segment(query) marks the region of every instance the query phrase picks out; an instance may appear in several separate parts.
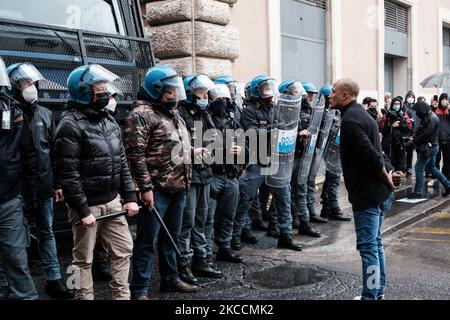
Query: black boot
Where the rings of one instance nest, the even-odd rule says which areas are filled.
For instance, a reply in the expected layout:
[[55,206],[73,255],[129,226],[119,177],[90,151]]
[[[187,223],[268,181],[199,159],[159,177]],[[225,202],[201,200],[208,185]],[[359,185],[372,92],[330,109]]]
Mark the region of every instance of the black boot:
[[342,212],[340,208],[333,208],[335,209],[331,209],[329,217],[329,219],[339,221],[345,222],[349,222],[351,221],[351,217],[345,216],[343,212]]
[[233,236],[231,242],[231,248],[236,251],[240,251],[242,249],[241,238],[240,236]]
[[205,258],[194,258],[192,265],[192,271],[195,276],[207,278],[220,278],[223,276],[222,272],[213,269],[206,260],[206,256]]
[[228,248],[219,248],[216,258],[217,261],[222,261],[234,263],[242,263],[243,259],[242,256],[234,252],[233,251],[232,249]]
[[214,260],[212,256],[208,255],[206,258],[206,260],[211,267],[212,269],[217,270],[218,270],[218,267]]
[[325,219],[329,218],[331,211],[330,207],[328,207],[328,206],[324,204],[321,210],[321,214],[320,216],[321,218],[325,218]]
[[276,224],[269,223],[268,230],[266,235],[269,237],[275,238],[279,238],[280,236],[280,232]]
[[267,227],[264,224],[261,218],[257,218],[252,221],[252,229],[259,231],[267,231]]
[[253,244],[257,244],[257,239],[255,235],[249,230],[251,229],[245,228],[244,228],[241,233],[241,241],[246,243]]
[[68,289],[61,279],[57,280],[48,280],[45,289],[45,293],[47,293],[51,298],[66,300],[75,298],[73,292],[68,290]]
[[112,275],[107,264],[108,263],[100,262],[94,262],[92,266],[92,271],[93,279],[94,281],[103,282],[110,282],[112,279]]
[[319,216],[314,214],[315,215],[310,215],[310,219],[309,220],[310,222],[320,224],[324,224],[328,223],[328,220],[320,217]]
[[309,221],[305,220],[306,221],[300,221],[299,231],[299,235],[304,235],[310,237],[318,238],[321,237],[321,233],[318,231],[313,229]]
[[295,251],[302,251],[302,246],[299,244],[293,241],[293,240],[290,234],[286,233],[281,233],[280,237],[278,241],[278,248],[283,249],[287,249]]
[[198,285],[198,280],[193,274],[190,266],[189,265],[185,265],[183,266],[179,266],[179,275],[180,279],[189,284],[194,285]]

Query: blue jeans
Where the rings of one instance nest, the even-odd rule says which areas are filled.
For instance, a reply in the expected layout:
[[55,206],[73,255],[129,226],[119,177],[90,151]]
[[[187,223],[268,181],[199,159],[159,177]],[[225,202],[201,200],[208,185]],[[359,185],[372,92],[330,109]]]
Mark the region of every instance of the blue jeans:
[[177,242],[181,255],[180,260],[180,264],[184,266],[190,266],[192,262],[192,257],[201,258],[205,258],[207,249],[207,240],[205,234],[205,225],[207,221],[208,213],[208,207],[210,199],[210,184],[206,185],[196,184],[191,184],[189,192],[187,196],[186,205],[183,215],[181,230]]
[[[133,277],[131,283],[131,290],[136,293],[147,293],[150,285],[150,277],[152,277],[156,240],[158,248],[159,270],[161,277],[161,283],[166,284],[170,284],[179,280],[177,268],[177,260],[176,253],[164,231],[160,231],[160,225],[153,213],[143,209],[143,212],[137,216],[137,236],[134,245],[132,261],[132,265]],[[156,190],[153,191],[155,203],[154,205],[167,227],[173,239],[176,241],[180,232],[183,212],[187,196],[183,193],[175,194],[170,194]]]
[[442,185],[446,188],[450,187],[450,182],[442,173],[442,172],[437,169],[436,164],[436,156],[439,150],[438,146],[431,148],[430,156],[426,156],[423,152],[417,152],[417,157],[418,155],[417,161],[415,166],[416,176],[416,182],[415,186],[414,193],[415,194],[423,196],[426,196],[425,179],[424,175],[425,173],[425,169],[429,168],[433,177],[438,179]]
[[53,231],[53,220],[54,216],[53,207],[53,198],[48,198],[42,202],[42,206],[38,209],[41,212],[36,212],[35,219],[37,229],[38,245],[40,258],[42,266],[45,271],[47,280],[56,280],[61,279],[60,266],[58,259],[55,238]]
[[[247,169],[247,175],[239,180],[239,189],[240,195],[238,205],[236,211],[235,221],[233,234],[238,237],[244,228],[250,223],[249,211],[257,195],[258,190],[265,181],[265,176],[261,175],[261,168],[257,165],[250,165]],[[273,197],[276,211],[278,215],[278,226],[281,233],[292,233],[292,227],[291,206],[290,208],[291,198],[290,187],[289,185],[282,188],[275,188],[269,187],[269,190]]]
[[[52,281],[61,279],[60,266],[58,259],[55,238],[53,231],[53,220],[54,216],[53,207],[53,198],[50,198],[43,200],[41,206],[35,210],[37,211],[29,213],[34,216],[37,232],[39,254],[41,263],[46,275],[47,280]],[[0,284],[5,283],[2,279],[2,266],[0,263]]]
[[297,214],[300,221],[309,221],[310,216],[315,215],[315,177],[309,176],[308,180],[306,184],[300,184],[298,178],[298,174],[302,164],[299,158],[295,159],[293,174],[291,184],[292,185],[291,196],[292,201],[291,206],[293,214]]
[[28,265],[27,247],[29,246],[29,232],[27,222],[23,214],[23,202],[21,198],[17,197],[5,203],[0,204],[0,258],[5,267],[8,286],[8,291],[7,298],[17,300],[34,300],[38,298],[38,294],[35,287]]
[[394,200],[394,196],[392,194],[386,201],[378,206],[364,210],[354,212],[354,219],[357,242],[357,250],[359,251],[362,261],[363,285],[362,300],[375,300],[380,296],[384,294],[386,283],[386,270],[384,249],[381,236],[381,232],[384,216],[390,208]]
[[239,184],[236,178],[233,179],[229,178],[225,175],[215,175],[213,182],[211,185],[211,196],[209,206],[208,220],[205,226],[208,243],[207,250],[207,255],[212,257],[213,251],[213,243],[215,238],[219,248],[231,248],[230,243],[233,232],[233,224],[238,200],[239,190]]

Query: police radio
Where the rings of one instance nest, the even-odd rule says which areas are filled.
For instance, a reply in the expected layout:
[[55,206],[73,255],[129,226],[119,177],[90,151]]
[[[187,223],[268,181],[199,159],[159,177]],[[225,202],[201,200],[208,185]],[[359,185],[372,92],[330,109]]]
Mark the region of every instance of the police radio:
[[13,124],[12,118],[12,114],[11,109],[9,103],[7,104],[3,101],[0,100],[0,110],[1,110],[0,114],[1,130],[4,131],[11,131],[12,129],[12,122]]

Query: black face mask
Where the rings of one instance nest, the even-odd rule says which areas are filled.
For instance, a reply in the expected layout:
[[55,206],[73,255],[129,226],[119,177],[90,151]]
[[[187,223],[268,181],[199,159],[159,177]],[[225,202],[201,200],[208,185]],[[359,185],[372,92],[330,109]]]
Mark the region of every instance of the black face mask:
[[93,104],[93,106],[96,108],[94,109],[100,110],[104,109],[109,103],[110,99],[110,94],[108,93],[100,93],[98,94],[97,95],[97,99]]
[[377,114],[378,111],[377,108],[370,108],[368,109],[370,113],[375,114]]
[[228,104],[226,100],[220,99],[215,101],[210,104],[211,111],[216,114],[222,114],[226,112],[228,107]]
[[163,103],[164,106],[171,111],[176,109],[177,107],[178,102],[176,101],[169,101],[171,102],[167,102]]

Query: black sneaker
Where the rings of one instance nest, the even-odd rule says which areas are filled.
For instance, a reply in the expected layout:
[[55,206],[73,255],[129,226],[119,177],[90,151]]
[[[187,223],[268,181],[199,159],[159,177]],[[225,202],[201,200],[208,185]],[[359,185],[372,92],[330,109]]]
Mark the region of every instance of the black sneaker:
[[412,193],[409,197],[408,195],[408,199],[413,200],[417,200],[421,199],[426,200],[427,198],[426,196],[416,193]]
[[450,194],[450,186],[448,187],[447,187],[443,193],[442,194],[442,195],[444,198],[449,196]]
[[45,289],[45,293],[46,293],[51,297],[55,299],[60,299],[64,300],[73,299],[74,297],[74,293],[67,288],[61,279],[57,280],[51,280],[53,281],[48,280]]

